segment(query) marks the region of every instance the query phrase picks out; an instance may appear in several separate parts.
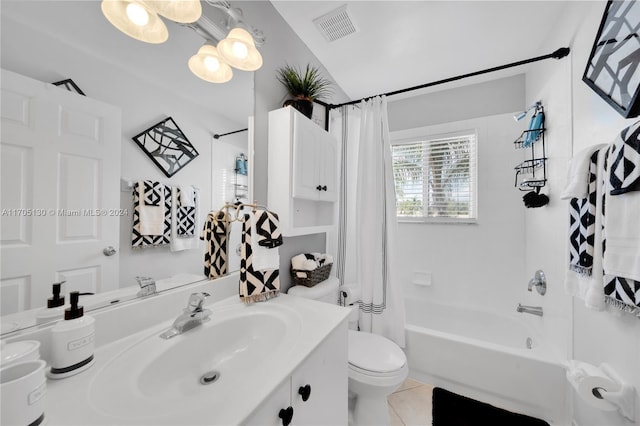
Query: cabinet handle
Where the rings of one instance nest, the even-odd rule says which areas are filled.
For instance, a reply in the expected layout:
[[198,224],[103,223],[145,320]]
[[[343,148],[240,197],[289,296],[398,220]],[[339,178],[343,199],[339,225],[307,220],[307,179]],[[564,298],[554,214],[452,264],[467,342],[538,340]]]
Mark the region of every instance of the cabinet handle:
[[281,409],[278,416],[282,419],[282,424],[283,426],[287,426],[291,423],[294,411],[292,406],[289,406],[289,407],[285,409]]
[[311,393],[311,386],[308,384],[304,385],[306,386],[300,386],[298,392],[300,396],[301,394],[302,400],[306,402],[309,398]]
[[316,188],[316,190],[321,191],[322,190],[322,186],[320,185],[319,184]]
[[327,191],[327,187],[326,185],[322,186],[323,185],[319,185],[315,188],[319,191]]
[[325,191],[327,191],[327,187],[325,184],[323,187],[322,185],[322,190]]

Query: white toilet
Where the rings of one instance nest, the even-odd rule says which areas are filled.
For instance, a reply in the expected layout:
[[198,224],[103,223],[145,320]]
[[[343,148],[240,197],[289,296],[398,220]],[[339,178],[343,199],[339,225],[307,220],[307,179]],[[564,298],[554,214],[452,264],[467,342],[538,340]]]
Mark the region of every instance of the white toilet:
[[[392,341],[382,336],[365,332],[349,330],[348,339],[348,369],[349,405],[350,425],[389,425],[387,402],[386,398],[402,384],[408,375],[408,366],[404,352]],[[335,277],[329,279],[312,287],[294,286],[288,290],[288,294],[329,303],[336,304],[338,299],[339,283]]]

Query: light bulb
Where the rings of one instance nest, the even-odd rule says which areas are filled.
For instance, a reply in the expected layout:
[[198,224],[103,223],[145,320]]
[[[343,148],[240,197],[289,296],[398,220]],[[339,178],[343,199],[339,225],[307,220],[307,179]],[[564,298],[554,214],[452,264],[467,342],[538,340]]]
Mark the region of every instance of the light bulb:
[[220,63],[218,59],[210,56],[207,56],[204,60],[204,65],[208,70],[213,72],[217,71],[220,67]]
[[133,2],[128,4],[126,8],[126,12],[127,16],[135,25],[142,26],[146,25],[149,21],[149,15],[145,8],[138,4]]
[[248,50],[247,46],[243,43],[241,42],[235,41],[232,46],[232,51],[235,57],[240,58],[238,59],[243,59],[247,58],[248,54]]

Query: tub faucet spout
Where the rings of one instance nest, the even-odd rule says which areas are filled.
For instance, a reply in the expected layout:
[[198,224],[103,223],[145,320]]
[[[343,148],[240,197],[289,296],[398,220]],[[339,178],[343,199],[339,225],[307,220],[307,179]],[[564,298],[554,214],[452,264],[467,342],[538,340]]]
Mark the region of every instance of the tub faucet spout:
[[517,312],[531,314],[543,317],[543,308],[540,306],[531,306],[523,305],[519,303],[517,308]]

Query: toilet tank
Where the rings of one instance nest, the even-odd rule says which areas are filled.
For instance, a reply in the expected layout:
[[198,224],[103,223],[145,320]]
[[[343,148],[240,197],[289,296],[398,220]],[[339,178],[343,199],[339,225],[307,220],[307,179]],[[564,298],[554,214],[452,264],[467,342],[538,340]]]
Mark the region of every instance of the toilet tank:
[[301,285],[292,286],[288,289],[287,294],[306,298],[329,303],[336,305],[338,302],[339,283],[338,279],[334,277],[331,277],[326,280],[317,284],[312,287],[308,287]]

